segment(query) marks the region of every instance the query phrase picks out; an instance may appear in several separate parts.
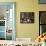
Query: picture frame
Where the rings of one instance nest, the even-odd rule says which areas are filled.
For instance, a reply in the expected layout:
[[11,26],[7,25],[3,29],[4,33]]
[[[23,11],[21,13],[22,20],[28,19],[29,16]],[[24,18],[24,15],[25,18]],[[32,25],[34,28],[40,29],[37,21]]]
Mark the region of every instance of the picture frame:
[[20,12],[20,23],[26,23],[24,24],[34,23],[34,12]]
[[39,2],[39,4],[46,4],[46,0],[38,0]]

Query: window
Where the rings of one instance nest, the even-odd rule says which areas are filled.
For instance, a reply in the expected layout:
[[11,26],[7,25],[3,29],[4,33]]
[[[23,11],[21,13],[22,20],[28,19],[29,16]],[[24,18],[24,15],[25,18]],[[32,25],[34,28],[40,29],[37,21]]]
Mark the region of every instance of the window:
[[39,0],[39,3],[42,4],[46,4],[46,0]]
[[39,26],[40,30],[39,31],[39,35],[44,33],[45,31],[46,33],[46,11],[40,11],[39,14]]
[[0,40],[15,40],[15,3],[11,2],[12,3],[8,2],[10,3],[6,2],[2,2],[4,3],[0,3]]

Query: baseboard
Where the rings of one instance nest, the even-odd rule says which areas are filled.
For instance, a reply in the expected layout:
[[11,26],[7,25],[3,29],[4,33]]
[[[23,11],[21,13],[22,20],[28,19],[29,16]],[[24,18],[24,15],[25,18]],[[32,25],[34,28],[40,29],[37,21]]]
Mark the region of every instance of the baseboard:
[[16,41],[22,41],[27,42],[31,42],[33,40],[30,38],[16,38]]

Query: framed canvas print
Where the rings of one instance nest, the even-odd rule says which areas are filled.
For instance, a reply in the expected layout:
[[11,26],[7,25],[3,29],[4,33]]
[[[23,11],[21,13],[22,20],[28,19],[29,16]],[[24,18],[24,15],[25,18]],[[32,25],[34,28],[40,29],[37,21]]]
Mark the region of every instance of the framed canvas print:
[[46,0],[39,0],[39,3],[42,4],[46,4]]
[[46,32],[46,11],[39,11],[39,34],[42,34]]
[[15,40],[15,2],[0,2],[0,40]]
[[34,23],[34,12],[20,12],[20,23],[28,23],[29,24],[30,23]]

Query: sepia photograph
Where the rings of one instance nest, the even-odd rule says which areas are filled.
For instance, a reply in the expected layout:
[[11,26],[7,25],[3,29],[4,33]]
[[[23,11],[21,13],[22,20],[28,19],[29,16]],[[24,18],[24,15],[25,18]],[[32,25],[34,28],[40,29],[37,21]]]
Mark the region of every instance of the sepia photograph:
[[20,12],[20,23],[34,23],[34,12]]

